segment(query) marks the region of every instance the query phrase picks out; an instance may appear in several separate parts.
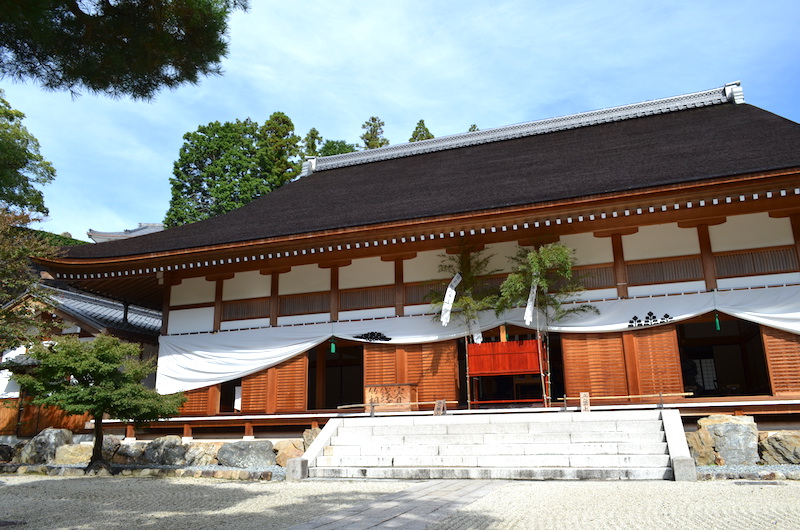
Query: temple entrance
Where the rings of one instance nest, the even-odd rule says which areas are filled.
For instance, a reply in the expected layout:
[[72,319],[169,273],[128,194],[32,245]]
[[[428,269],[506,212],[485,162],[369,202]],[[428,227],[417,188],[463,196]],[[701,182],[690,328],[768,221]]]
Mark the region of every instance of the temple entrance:
[[702,396],[765,395],[771,394],[763,344],[759,325],[724,315],[709,314],[684,324],[676,324],[684,386],[685,392],[693,392],[695,397]]
[[363,345],[337,340],[335,342],[327,341],[308,352],[308,410],[335,409],[341,405],[358,404],[363,402],[364,382],[364,362]]

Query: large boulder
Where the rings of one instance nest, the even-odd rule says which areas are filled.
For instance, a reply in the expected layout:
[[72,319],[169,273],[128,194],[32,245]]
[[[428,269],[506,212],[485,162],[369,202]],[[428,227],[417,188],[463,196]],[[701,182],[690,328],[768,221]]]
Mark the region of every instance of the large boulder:
[[243,441],[226,444],[220,448],[217,457],[219,465],[233,467],[249,469],[262,469],[276,464],[276,456],[273,450],[273,444],[269,441]]
[[698,420],[699,431],[706,430],[713,440],[713,444],[715,455],[715,460],[718,465],[734,465],[739,464],[750,465],[759,463],[758,446],[758,433],[756,424],[752,416],[713,415]]
[[286,439],[275,442],[273,449],[276,454],[276,464],[282,467],[285,467],[288,460],[292,458],[297,458],[302,456],[304,452],[304,439]]
[[719,465],[719,456],[714,449],[714,439],[707,429],[699,429],[696,431],[686,433],[686,437],[691,456],[694,460],[696,465],[700,466]]
[[201,443],[190,443],[185,454],[186,466],[204,466],[215,465],[218,463],[217,458],[218,451],[224,444],[221,442],[205,442]]
[[93,449],[92,445],[84,444],[69,444],[60,446],[56,449],[55,458],[53,463],[57,465],[82,464],[87,464],[90,460],[92,455]]
[[773,433],[763,433],[759,441],[759,450],[763,464],[800,464],[800,431],[780,431]]
[[63,445],[72,444],[72,432],[66,429],[60,429],[46,428],[29,441],[23,448],[19,455],[19,463],[26,464],[50,464],[54,462],[57,448]]
[[139,464],[143,462],[144,458],[144,452],[148,445],[147,442],[136,441],[138,442],[129,442],[121,443],[116,450],[111,460],[113,464],[130,465]]
[[147,446],[143,455],[143,460],[147,463],[159,465],[185,465],[186,446],[183,444],[180,436],[172,435],[153,439]]

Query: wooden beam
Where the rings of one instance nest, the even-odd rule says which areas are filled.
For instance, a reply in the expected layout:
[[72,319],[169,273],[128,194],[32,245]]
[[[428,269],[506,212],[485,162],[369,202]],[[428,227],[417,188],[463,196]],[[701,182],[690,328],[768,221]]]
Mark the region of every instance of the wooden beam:
[[404,265],[402,260],[396,260],[394,263],[394,275],[395,289],[394,293],[395,311],[396,316],[401,316],[404,314],[405,298],[404,273]]
[[222,303],[224,284],[224,279],[217,279],[215,287],[214,316],[213,331],[219,331],[221,327],[222,315],[222,309],[223,303]]
[[270,326],[274,327],[278,325],[278,318],[280,310],[279,281],[280,273],[273,273],[271,276],[270,305]]
[[[329,303],[330,321],[338,321],[339,305],[339,266],[332,266],[330,269],[330,286]],[[319,267],[322,267],[321,263]]]

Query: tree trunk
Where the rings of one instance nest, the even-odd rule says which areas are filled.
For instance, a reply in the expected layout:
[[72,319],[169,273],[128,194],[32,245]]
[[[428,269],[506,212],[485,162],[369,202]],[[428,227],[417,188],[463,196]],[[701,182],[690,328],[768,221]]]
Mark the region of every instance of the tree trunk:
[[94,416],[94,441],[92,457],[88,465],[85,469],[85,473],[97,472],[104,469],[111,473],[112,469],[110,462],[104,459],[102,454],[103,442],[102,413]]

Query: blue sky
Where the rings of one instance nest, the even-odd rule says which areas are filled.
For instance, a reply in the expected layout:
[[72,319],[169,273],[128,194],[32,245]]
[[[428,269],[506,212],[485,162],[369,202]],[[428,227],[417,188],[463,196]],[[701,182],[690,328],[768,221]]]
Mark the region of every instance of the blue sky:
[[420,118],[437,137],[464,132],[473,122],[483,129],[700,91],[741,79],[745,101],[800,123],[800,1],[657,2],[627,1],[585,2],[400,0],[389,2],[251,0],[251,11],[234,13],[229,30],[230,54],[223,62],[224,76],[203,79],[200,84],[163,92],[149,103],[84,94],[75,100],[66,92],[45,92],[36,85],[0,80],[10,105],[26,113],[25,125],[40,141],[42,154],[56,166],[57,179],[43,189],[51,217],[38,228],[86,239],[86,230],[116,231],[136,227],[139,222],[162,222],[170,199],[169,179],[185,133],[210,122],[249,118],[263,123],[274,110],[288,114],[301,137],[313,126],[326,138],[358,143],[363,121],[377,115],[386,123],[385,136],[394,144],[406,142]]

